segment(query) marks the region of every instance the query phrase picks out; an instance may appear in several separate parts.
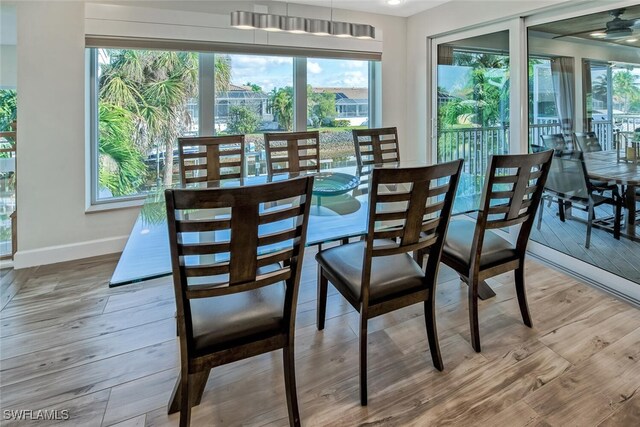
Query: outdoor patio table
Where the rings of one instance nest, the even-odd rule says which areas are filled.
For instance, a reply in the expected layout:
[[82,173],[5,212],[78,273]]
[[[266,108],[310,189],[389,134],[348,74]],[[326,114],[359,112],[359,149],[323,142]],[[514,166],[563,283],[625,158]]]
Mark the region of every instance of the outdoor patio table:
[[625,199],[625,225],[623,235],[635,241],[640,241],[640,239],[636,232],[636,189],[640,187],[640,165],[633,162],[617,161],[617,155],[616,151],[601,151],[599,152],[585,153],[585,160],[589,177],[596,180],[609,182],[618,184],[626,187],[627,195]]

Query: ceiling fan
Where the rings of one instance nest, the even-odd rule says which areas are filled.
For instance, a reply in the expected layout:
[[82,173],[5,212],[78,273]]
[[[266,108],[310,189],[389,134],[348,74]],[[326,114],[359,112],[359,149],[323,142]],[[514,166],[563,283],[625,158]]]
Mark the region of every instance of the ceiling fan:
[[622,19],[621,16],[625,13],[625,9],[617,9],[609,12],[613,19],[605,23],[605,28],[600,28],[572,33],[553,37],[554,39],[589,33],[590,36],[597,39],[614,40],[630,36],[634,33],[634,31],[640,24],[640,18],[632,19]]

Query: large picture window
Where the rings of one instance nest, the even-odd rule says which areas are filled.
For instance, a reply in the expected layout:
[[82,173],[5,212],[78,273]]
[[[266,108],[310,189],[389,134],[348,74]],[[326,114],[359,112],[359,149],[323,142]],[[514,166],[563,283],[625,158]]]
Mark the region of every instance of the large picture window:
[[197,107],[198,102],[199,58],[196,52],[108,49],[97,49],[93,52],[97,83],[97,95],[94,100],[97,123],[97,156],[94,177],[97,185],[95,199],[101,200],[140,195],[159,185],[170,185],[176,174],[176,139],[180,136],[193,136],[198,134]]
[[[263,132],[317,129],[321,132],[321,160],[324,166],[356,164],[351,129],[370,125],[370,75],[374,67],[372,61],[340,59],[312,59],[281,56],[152,50],[90,48],[93,122],[92,204],[141,197],[156,188],[169,185],[179,180],[177,138],[181,136],[246,134],[247,174],[265,173]],[[306,61],[307,73],[296,73],[295,61]],[[304,127],[294,118],[302,111],[308,119]],[[295,96],[296,88],[306,88],[307,96]]]
[[215,101],[215,135],[236,134],[245,134],[247,154],[247,174],[256,175],[266,171],[263,132],[293,131],[294,127],[294,103],[293,92],[294,70],[293,57],[249,55],[228,55],[216,54]]
[[320,151],[322,167],[337,167],[355,164],[352,134],[353,129],[365,128],[369,126],[369,90],[368,61],[324,59],[308,58],[307,65],[307,127],[320,132]]

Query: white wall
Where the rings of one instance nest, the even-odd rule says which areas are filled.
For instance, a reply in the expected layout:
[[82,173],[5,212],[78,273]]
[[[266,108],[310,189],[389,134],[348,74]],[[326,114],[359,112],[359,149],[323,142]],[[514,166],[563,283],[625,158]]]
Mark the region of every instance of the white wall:
[[427,46],[428,38],[454,32],[461,29],[476,27],[527,15],[546,8],[568,2],[568,0],[560,0],[548,1],[459,1],[447,3],[408,18],[407,29],[407,74],[406,78],[407,90],[407,131],[406,138],[413,142],[409,147],[410,156],[420,160],[430,160],[427,138],[427,105],[431,99],[431,90],[427,86],[427,77],[432,71],[428,69]]
[[[140,208],[134,208],[86,213],[88,143],[85,115],[87,110],[85,82],[85,4],[79,1],[31,2],[17,3],[18,39],[17,56],[20,154],[18,158],[18,252],[14,260],[17,268],[62,261],[121,251]],[[401,136],[406,134],[405,72],[406,68],[406,19],[355,12],[334,10],[334,19],[369,23],[380,29],[384,35],[382,70],[383,125],[398,125]],[[158,2],[159,7],[179,7],[194,11],[205,10],[214,13],[226,13],[228,8],[249,2],[214,2]],[[328,9],[298,6],[289,13],[304,13],[328,18]],[[141,2],[141,6],[147,7],[153,3]]]
[[17,63],[18,67],[18,106],[19,140],[17,205],[18,211],[18,252],[15,258],[15,267],[22,267],[60,261],[119,250],[136,216],[135,210],[130,210],[85,214],[85,92],[84,7],[83,2],[20,2],[17,7],[18,29]]

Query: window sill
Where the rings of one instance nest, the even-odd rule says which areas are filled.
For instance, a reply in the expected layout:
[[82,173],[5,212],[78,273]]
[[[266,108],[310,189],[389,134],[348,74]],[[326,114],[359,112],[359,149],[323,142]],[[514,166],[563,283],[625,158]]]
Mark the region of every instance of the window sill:
[[111,202],[92,205],[88,207],[84,212],[88,214],[106,211],[126,209],[137,208],[142,207],[146,198],[139,198],[141,199],[136,199],[117,202]]

